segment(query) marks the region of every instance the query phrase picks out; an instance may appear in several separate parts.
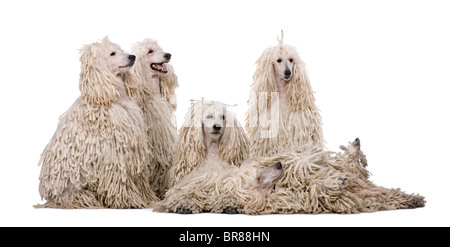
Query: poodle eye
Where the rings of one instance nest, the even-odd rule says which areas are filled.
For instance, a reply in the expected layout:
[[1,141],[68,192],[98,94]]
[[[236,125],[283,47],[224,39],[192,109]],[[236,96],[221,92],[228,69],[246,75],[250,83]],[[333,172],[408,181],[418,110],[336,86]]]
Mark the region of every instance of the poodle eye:
[[109,55],[111,56],[115,56],[116,54],[116,52],[113,52]]
[[206,118],[208,119],[212,119],[214,117],[211,115],[207,115]]
[[277,62],[280,63],[281,63],[282,59],[278,59]]
[[225,118],[225,116],[224,115],[220,115],[220,119],[224,120]]
[[149,53],[153,53],[153,50],[151,48],[148,53],[151,54]]
[[293,60],[292,57],[291,59],[290,57],[289,62],[291,62],[292,64]]

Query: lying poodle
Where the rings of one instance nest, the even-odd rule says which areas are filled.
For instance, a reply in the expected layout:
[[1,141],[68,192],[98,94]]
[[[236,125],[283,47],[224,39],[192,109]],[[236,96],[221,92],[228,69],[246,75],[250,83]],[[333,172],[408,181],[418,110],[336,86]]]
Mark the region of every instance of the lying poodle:
[[61,116],[57,129],[50,142],[45,148],[40,160],[41,169],[39,191],[42,198],[48,201],[44,204],[35,207],[66,208],[145,208],[149,206],[150,202],[158,200],[148,181],[152,172],[147,164],[147,158],[150,151],[146,138],[145,125],[141,109],[130,97],[137,95],[136,87],[126,77],[126,73],[133,65],[135,61],[135,56],[124,53],[119,46],[104,38],[101,42],[97,42],[84,47],[81,52],[80,97],[76,100],[69,110]]
[[325,152],[313,145],[307,145],[296,151],[267,158],[253,158],[246,161],[239,167],[220,165],[214,168],[206,166],[199,168],[188,175],[168,191],[165,199],[153,204],[155,211],[163,212],[192,213],[210,212],[219,213],[266,214],[275,213],[282,214],[305,213],[353,213],[410,208],[423,207],[425,203],[423,196],[406,194],[398,189],[388,189],[376,186],[368,180],[369,176],[365,155],[360,151],[360,143],[358,138],[347,147],[340,146],[344,153],[337,153]]
[[325,152],[315,146],[305,146],[294,152],[287,154],[281,154],[268,158],[262,158],[258,160],[264,167],[276,160],[282,163],[285,169],[285,173],[277,182],[275,192],[268,196],[266,207],[262,213],[354,213],[423,207],[425,203],[424,197],[403,192],[399,189],[389,189],[377,186],[369,180],[369,173],[366,168],[367,164],[366,157],[360,149],[360,140],[356,139],[346,147],[340,146],[344,153]]
[[263,210],[265,202],[264,198],[273,188],[275,181],[282,175],[283,171],[282,164],[278,162],[263,169],[257,162],[245,162],[241,167],[231,166],[223,162],[219,162],[214,165],[204,165],[188,174],[173,187],[169,189],[164,200],[157,202],[153,205],[155,211],[162,212],[171,212],[184,214],[208,212],[215,213],[229,213],[229,214],[250,212],[256,209]]
[[177,132],[174,111],[176,108],[176,101],[175,90],[178,85],[177,78],[169,62],[171,58],[171,54],[163,51],[156,41],[149,39],[137,43],[133,46],[132,51],[136,56],[136,60],[135,64],[129,73],[132,75],[127,78],[134,84],[137,85],[138,94],[135,98],[142,110],[146,127],[147,138],[151,149],[151,153],[149,159],[152,172],[150,182],[151,186],[159,198],[163,198],[169,184],[168,170],[175,163],[175,144]]
[[305,65],[294,48],[283,44],[283,37],[277,46],[266,49],[257,61],[257,68],[254,74],[253,79],[246,122],[246,130],[250,138],[252,156],[260,156],[267,157],[279,153],[291,151],[302,145],[313,144],[323,148],[324,144],[321,117],[319,113],[306,71]]
[[227,109],[227,105],[214,101],[193,101],[190,108],[185,116],[185,120],[179,134],[176,146],[176,164],[170,169],[170,181],[172,186],[196,168],[203,166],[211,166],[213,167],[221,165],[230,166],[228,165],[240,166],[243,160],[249,158],[249,146],[248,139],[245,132],[236,119],[233,113]]

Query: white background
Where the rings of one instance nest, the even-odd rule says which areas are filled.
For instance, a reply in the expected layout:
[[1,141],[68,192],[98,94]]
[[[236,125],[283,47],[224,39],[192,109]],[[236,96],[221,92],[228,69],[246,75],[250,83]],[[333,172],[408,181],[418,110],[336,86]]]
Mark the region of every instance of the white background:
[[[71,1],[1,1],[0,6],[1,37],[0,42],[1,97],[0,160],[0,226],[449,226],[449,152],[450,32],[450,7],[447,1],[230,1],[108,1],[79,0]],[[256,61],[265,48],[275,45],[281,29],[285,30],[285,42],[296,47],[301,57],[306,63],[318,106],[321,110],[328,149],[337,151],[339,145],[359,137],[368,160],[373,182],[379,185],[425,195],[427,202],[425,209],[401,210],[353,215],[280,215],[258,216],[206,214],[196,215],[184,215],[153,213],[151,209],[137,210],[73,210],[35,209],[31,206],[41,202],[38,191],[38,178],[40,169],[37,165],[41,153],[55,131],[59,116],[67,110],[79,95],[78,78],[80,69],[79,48],[107,36],[128,52],[132,44],[145,38],[154,38],[168,52],[172,53],[172,63],[179,78],[177,119],[180,127],[190,99],[206,98],[236,105],[235,110],[242,125],[245,118],[248,96]]]

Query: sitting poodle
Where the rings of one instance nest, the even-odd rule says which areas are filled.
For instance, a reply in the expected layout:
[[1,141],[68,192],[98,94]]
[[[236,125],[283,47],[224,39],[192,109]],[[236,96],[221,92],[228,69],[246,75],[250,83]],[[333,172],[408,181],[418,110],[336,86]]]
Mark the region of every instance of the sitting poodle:
[[132,51],[136,56],[136,60],[135,64],[129,73],[132,75],[127,78],[137,86],[138,94],[134,97],[143,111],[143,115],[146,128],[146,132],[151,151],[149,159],[149,163],[152,172],[150,182],[152,188],[156,193],[159,198],[163,198],[169,184],[169,180],[168,171],[175,161],[175,144],[177,133],[174,111],[176,108],[176,102],[175,89],[178,85],[177,78],[169,62],[171,58],[171,54],[163,51],[156,41],[149,39],[137,43],[133,46]]
[[176,146],[176,164],[170,169],[170,181],[172,186],[196,168],[203,166],[212,166],[227,165],[240,166],[243,161],[249,157],[249,145],[246,133],[235,118],[234,114],[230,112],[225,104],[213,101],[193,101],[190,108],[185,117],[185,120],[179,134]]
[[253,79],[246,122],[246,129],[251,142],[251,155],[267,157],[279,153],[291,151],[304,145],[313,144],[321,148],[324,146],[321,117],[318,110],[313,93],[306,71],[305,64],[300,58],[294,47],[283,44],[283,37],[277,46],[266,49],[257,61],[257,68],[254,74]]
[[40,177],[39,191],[42,198],[48,201],[36,207],[65,208],[145,208],[149,206],[150,202],[158,200],[148,181],[152,172],[147,164],[147,158],[150,151],[146,138],[145,125],[141,109],[130,97],[137,94],[136,86],[126,79],[126,73],[133,65],[135,61],[135,56],[124,53],[119,46],[105,38],[101,41],[85,46],[82,50],[80,59],[81,63],[80,86],[81,96],[74,103],[67,112],[62,115],[55,133],[43,151],[39,164],[42,165]]
[[282,214],[305,213],[355,213],[397,209],[423,207],[425,203],[423,196],[406,194],[398,189],[388,189],[376,186],[368,180],[369,175],[365,156],[360,150],[360,143],[357,139],[347,147],[340,147],[345,153],[337,153],[325,152],[313,145],[304,146],[300,149],[286,154],[280,154],[267,158],[262,157],[249,159],[239,167],[221,165],[214,168],[205,166],[198,169],[189,174],[168,191],[165,199],[154,204],[155,211],[163,212],[192,213],[210,212],[219,213],[267,214],[274,213]]

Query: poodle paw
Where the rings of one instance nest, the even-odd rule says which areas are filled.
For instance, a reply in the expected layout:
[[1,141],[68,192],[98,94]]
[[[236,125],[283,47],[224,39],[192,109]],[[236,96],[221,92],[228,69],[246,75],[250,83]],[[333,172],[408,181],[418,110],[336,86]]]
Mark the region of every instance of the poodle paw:
[[192,210],[189,208],[185,207],[181,207],[179,208],[175,211],[179,214],[192,214]]
[[360,150],[360,140],[361,139],[357,138],[352,142],[352,146],[357,150]]
[[411,209],[415,208],[424,207],[426,202],[424,197],[422,196],[416,195],[418,196],[414,196],[409,202],[408,201],[407,208]]
[[222,213],[229,214],[238,214],[238,212],[236,208],[235,207],[231,207],[229,206],[224,208]]

